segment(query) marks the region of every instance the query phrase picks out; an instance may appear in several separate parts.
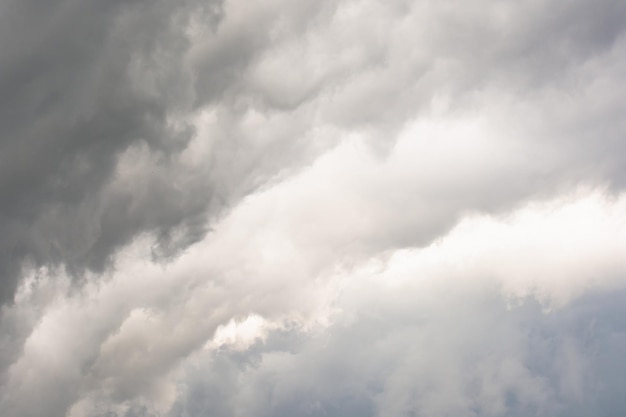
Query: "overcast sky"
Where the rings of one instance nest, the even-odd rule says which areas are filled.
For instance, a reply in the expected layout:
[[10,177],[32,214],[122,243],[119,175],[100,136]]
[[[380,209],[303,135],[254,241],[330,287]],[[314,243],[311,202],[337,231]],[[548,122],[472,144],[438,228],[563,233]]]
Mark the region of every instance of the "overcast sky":
[[626,1],[615,0],[0,0],[0,417],[579,417],[626,416]]

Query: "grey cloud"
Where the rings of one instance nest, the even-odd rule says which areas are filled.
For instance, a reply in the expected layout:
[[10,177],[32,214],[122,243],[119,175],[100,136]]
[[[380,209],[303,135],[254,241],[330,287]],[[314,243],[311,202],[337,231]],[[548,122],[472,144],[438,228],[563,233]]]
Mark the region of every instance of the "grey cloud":
[[[177,105],[175,88],[169,91],[161,84],[153,95],[132,81],[131,63],[138,62],[150,63],[163,48],[170,55],[159,59],[180,59],[180,46],[185,40],[175,27],[177,14],[187,13],[191,3],[171,6],[164,2],[109,2],[97,1],[17,2],[11,1],[3,3],[0,88],[2,92],[2,206],[2,300],[10,299],[15,288],[16,274],[24,257],[35,263],[57,262],[99,268],[119,243],[125,242],[137,232],[150,227],[166,229],[180,222],[180,217],[157,226],[134,221],[124,212],[124,202],[106,201],[110,208],[102,210],[102,218],[95,215],[103,198],[102,193],[114,170],[117,157],[131,145],[145,143],[153,149],[166,151],[185,143],[188,132],[170,129],[167,116]],[[157,84],[172,81],[174,67],[162,74],[144,67]],[[106,230],[89,240],[81,235],[99,223]],[[158,191],[168,193],[169,183]],[[113,224],[119,220],[126,222],[124,226]],[[114,232],[123,232],[115,236],[105,235]],[[160,206],[152,206],[151,210],[159,211]]]
[[[171,415],[189,417],[210,411],[216,415],[359,415],[464,412],[468,415],[575,413],[576,400],[584,412],[614,413],[623,406],[613,389],[621,380],[615,368],[593,356],[586,343],[615,358],[624,335],[621,322],[608,329],[596,343],[570,328],[588,320],[583,302],[551,316],[532,303],[509,312],[501,299],[463,290],[451,294],[459,305],[409,306],[421,294],[393,294],[381,302],[366,292],[353,322],[337,323],[317,339],[288,330],[243,353],[203,354],[201,348],[220,323],[255,311],[273,320],[312,315],[319,297],[333,298],[324,286],[336,269],[400,247],[429,245],[470,212],[501,214],[534,200],[568,192],[582,183],[621,192],[624,182],[623,68],[625,7],[618,1],[530,2],[330,1],[271,1],[260,4],[241,1],[5,1],[0,7],[0,295],[2,307],[0,362],[4,403],[12,413],[29,416],[83,412],[96,403],[105,416],[161,415],[177,370],[189,366]],[[556,274],[554,264],[525,269],[518,260],[535,260],[504,253],[521,272],[500,266],[506,274]],[[132,242],[152,247],[141,255],[165,265],[146,268],[123,262],[136,249]],[[577,294],[586,282],[569,266],[571,292]],[[40,337],[53,333],[56,325],[61,342],[50,343],[48,360]],[[27,275],[43,265],[41,276],[30,282]],[[361,138],[369,147],[366,156],[358,155]],[[429,130],[419,126],[434,119],[440,124]],[[404,300],[406,309],[394,310],[394,300]],[[495,334],[485,334],[484,323],[490,323]],[[611,260],[617,249],[602,248]],[[38,392],[42,402],[25,400]],[[595,377],[603,389],[587,385]],[[86,329],[78,340],[73,328]],[[411,345],[427,350],[422,357]],[[589,301],[598,312],[601,301]]]
[[[337,138],[356,134],[367,137],[375,153],[389,152],[408,120],[428,118],[434,109],[454,118],[468,114],[485,119],[494,130],[489,134],[502,136],[502,140],[494,139],[490,149],[483,149],[450,167],[448,156],[459,157],[452,145],[447,154],[428,156],[442,161],[442,170],[425,169],[421,176],[437,183],[442,176],[451,182],[432,193],[411,189],[396,205],[430,206],[437,212],[411,216],[411,220],[428,224],[426,228],[419,224],[412,236],[390,236],[397,246],[426,244],[449,228],[467,211],[502,212],[524,203],[528,199],[548,196],[583,183],[607,184],[619,190],[623,183],[623,126],[619,121],[624,99],[611,93],[623,89],[622,65],[624,8],[620,3],[609,1],[592,5],[585,1],[551,4],[540,2],[486,2],[471,7],[454,2],[361,2],[339,2],[330,14],[315,15],[318,20],[300,36],[286,36],[252,41],[245,36],[236,39],[248,46],[257,41],[266,49],[243,48],[248,64],[235,89],[227,96],[252,113],[274,114],[286,111],[295,118],[291,135],[298,138],[323,125]],[[430,154],[428,143],[439,141],[426,132],[409,140],[422,142]],[[486,176],[475,183],[471,178],[483,169]],[[455,170],[469,169],[469,181],[463,173],[455,176]],[[469,140],[460,136],[454,140],[462,146]],[[409,234],[403,223],[397,227]],[[420,172],[421,158],[414,171]],[[350,176],[349,171],[336,174]],[[290,141],[278,142],[281,147]]]
[[[437,97],[448,97],[453,111],[493,101],[495,89],[527,107],[510,109],[509,120],[519,118],[520,136],[542,136],[538,148],[562,147],[563,157],[553,165],[512,173],[527,178],[515,182],[521,187],[491,202],[462,200],[436,231],[414,241],[427,241],[454,222],[460,210],[508,207],[531,193],[540,181],[552,187],[589,178],[622,186],[623,179],[621,149],[622,128],[615,121],[623,100],[607,97],[606,87],[592,83],[604,74],[612,91],[622,88],[617,53],[622,46],[624,6],[608,0],[592,6],[584,1],[562,4],[500,2],[469,8],[458,3],[402,2],[276,2],[263,6],[192,2],[57,2],[43,7],[35,2],[7,2],[4,12],[1,87],[3,94],[2,209],[3,299],[11,299],[24,258],[36,264],[57,263],[78,272],[86,268],[102,270],[116,250],[144,231],[154,232],[158,241],[155,253],[171,257],[206,233],[206,222],[220,205],[228,207],[287,168],[305,164],[348,132],[372,133],[374,149],[388,149],[405,122],[429,109]],[[186,167],[179,157],[194,134],[188,115],[201,108],[215,113],[217,120],[201,139],[214,144],[204,166]],[[115,188],[112,184],[121,155],[142,148],[155,156],[143,175],[134,176],[135,185]],[[553,109],[553,101],[566,102],[565,109]],[[545,108],[556,121],[542,121]],[[256,114],[261,121],[249,127],[249,119]],[[582,97],[571,100],[572,91],[579,91]],[[594,112],[593,103],[603,107]]]
[[[249,22],[221,32],[222,2],[153,2],[143,1],[115,2],[93,1],[79,3],[67,0],[43,5],[38,2],[6,2],[3,12],[2,63],[0,76],[2,136],[2,204],[1,209],[2,301],[11,300],[24,261],[36,265],[58,265],[78,273],[87,269],[103,271],[118,248],[145,232],[153,232],[157,240],[155,256],[170,257],[205,235],[208,219],[272,177],[285,166],[292,166],[317,145],[304,145],[289,127],[275,145],[265,148],[255,145],[255,133],[240,130],[247,112],[229,108],[240,99],[227,100],[222,91],[236,91],[251,59],[266,45],[255,42],[269,32],[275,17],[261,11],[261,19],[253,14]],[[201,166],[188,167],[181,158],[195,134],[192,119],[196,111],[207,106],[216,109],[224,129],[215,128],[196,140],[212,143],[213,149]],[[148,160],[143,172],[126,179],[118,174],[124,161],[135,156]],[[294,7],[302,22],[307,20],[307,12]],[[189,29],[202,31],[199,40],[188,33]],[[216,51],[199,53],[201,58],[194,58],[202,48]]]

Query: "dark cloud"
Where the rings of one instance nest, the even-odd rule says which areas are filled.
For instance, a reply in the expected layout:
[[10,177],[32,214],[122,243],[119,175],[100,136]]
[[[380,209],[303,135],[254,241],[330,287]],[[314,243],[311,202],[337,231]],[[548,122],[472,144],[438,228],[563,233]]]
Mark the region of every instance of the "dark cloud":
[[[179,26],[199,6],[187,1],[178,3],[141,1],[116,2],[100,1],[79,2],[69,1],[42,2],[36,1],[8,1],[3,3],[0,77],[1,173],[1,206],[2,302],[12,297],[21,263],[26,259],[36,264],[57,263],[100,269],[116,248],[143,230],[157,230],[163,233],[194,215],[195,208],[137,202],[134,190],[123,195],[105,196],[103,191],[111,180],[120,154],[131,147],[144,145],[155,152],[169,154],[188,141],[190,132],[185,129],[173,129],[168,120],[170,113],[186,103],[179,90],[187,81],[179,78],[180,64],[187,42]],[[146,184],[134,184],[136,188],[148,187],[149,199],[181,200],[168,181],[149,179]],[[140,83],[150,78],[155,87],[150,92]],[[163,164],[154,168],[167,176],[167,165]]]
[[[277,19],[270,14],[255,15],[238,27],[221,29],[222,7],[220,1],[166,1],[76,2],[67,0],[43,5],[38,2],[8,2],[3,6],[0,80],[2,143],[0,170],[2,199],[1,210],[2,301],[12,299],[24,260],[36,265],[61,265],[78,274],[86,268],[102,272],[116,250],[143,232],[153,233],[157,238],[155,257],[169,257],[205,235],[209,214],[253,190],[315,145],[303,145],[291,128],[273,138],[278,143],[267,147],[256,145],[255,132],[240,131],[247,115],[246,104],[237,111],[243,73],[269,40],[261,41]],[[197,140],[210,143],[212,148],[201,165],[188,166],[181,158],[195,134],[193,119],[196,110],[209,106],[219,113],[218,127]],[[119,171],[134,163],[131,158],[143,158],[143,170],[126,179]],[[306,8],[299,19],[307,21]]]

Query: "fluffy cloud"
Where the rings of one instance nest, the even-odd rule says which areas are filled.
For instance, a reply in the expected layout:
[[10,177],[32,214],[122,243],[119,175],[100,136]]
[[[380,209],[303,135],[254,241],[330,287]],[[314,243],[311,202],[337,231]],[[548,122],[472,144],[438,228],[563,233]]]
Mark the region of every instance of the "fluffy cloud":
[[0,361],[1,407],[7,415],[40,416],[428,415],[616,415],[626,406],[618,394],[625,329],[620,308],[624,287],[626,228],[624,186],[624,38],[626,7],[618,2],[479,1],[470,5],[455,1],[297,0],[245,1],[15,1],[0,4],[0,192]]
[[625,328],[618,312],[624,292],[623,230],[623,197],[616,203],[596,194],[527,208],[498,220],[478,216],[463,222],[441,241],[422,249],[402,250],[372,260],[358,268],[342,272],[330,325],[299,334],[290,328],[278,330],[242,356],[237,349],[197,354],[188,361],[178,387],[182,395],[171,409],[169,415],[371,415],[585,415],[592,411],[608,415],[623,406],[617,381],[604,370],[607,363],[618,363]]

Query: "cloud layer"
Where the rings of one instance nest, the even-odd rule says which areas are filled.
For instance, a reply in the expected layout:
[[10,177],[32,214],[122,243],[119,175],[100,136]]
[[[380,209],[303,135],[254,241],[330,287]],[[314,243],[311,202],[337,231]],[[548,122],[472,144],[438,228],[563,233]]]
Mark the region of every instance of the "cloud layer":
[[622,306],[626,287],[626,125],[623,121],[626,60],[626,6],[618,1],[446,1],[366,0],[245,2],[241,0],[25,1],[0,1],[0,386],[0,407],[7,416],[177,416],[552,416],[621,415],[626,407],[619,390],[623,383],[626,327]]

